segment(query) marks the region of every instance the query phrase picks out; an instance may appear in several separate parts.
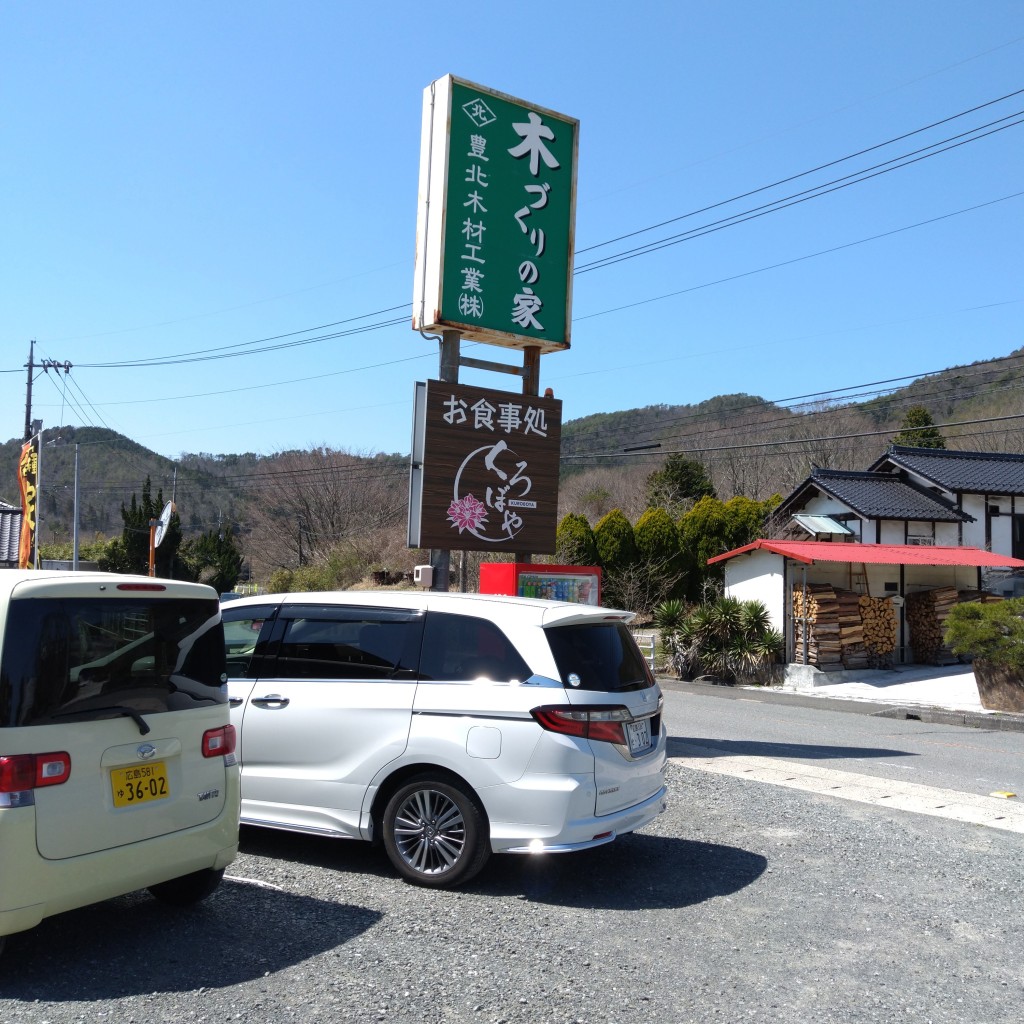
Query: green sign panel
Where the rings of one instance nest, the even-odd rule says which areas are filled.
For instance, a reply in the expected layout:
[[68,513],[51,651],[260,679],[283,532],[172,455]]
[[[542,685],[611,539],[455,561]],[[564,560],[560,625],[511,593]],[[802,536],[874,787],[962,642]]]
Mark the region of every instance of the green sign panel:
[[414,327],[418,329],[456,329],[470,339],[517,347],[536,345],[549,352],[569,346],[578,121],[450,76],[427,89],[424,114],[424,157],[421,167],[421,200]]

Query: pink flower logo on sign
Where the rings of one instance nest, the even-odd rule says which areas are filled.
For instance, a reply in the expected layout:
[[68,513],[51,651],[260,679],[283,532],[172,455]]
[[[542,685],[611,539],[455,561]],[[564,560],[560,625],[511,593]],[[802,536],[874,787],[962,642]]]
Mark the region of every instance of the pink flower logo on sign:
[[461,498],[452,501],[448,509],[447,514],[452,525],[458,527],[460,534],[466,530],[476,531],[486,519],[488,508],[470,493]]

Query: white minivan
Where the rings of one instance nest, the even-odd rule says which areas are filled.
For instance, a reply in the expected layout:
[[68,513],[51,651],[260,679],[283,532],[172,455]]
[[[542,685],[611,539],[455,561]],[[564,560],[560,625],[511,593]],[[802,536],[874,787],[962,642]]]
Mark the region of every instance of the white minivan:
[[234,754],[235,736],[228,714],[223,634],[217,592],[197,584],[103,573],[3,570],[0,579],[0,938],[32,927],[48,916],[143,888],[165,902],[184,906],[211,894],[238,850],[239,770]]
[[274,594],[238,599],[222,606],[231,702],[242,769],[242,824],[382,842],[393,864],[405,878],[420,885],[453,885],[471,879],[492,852],[539,854],[580,850],[607,843],[652,821],[666,806],[666,742],[660,689],[627,627],[632,613],[543,600],[413,591]]

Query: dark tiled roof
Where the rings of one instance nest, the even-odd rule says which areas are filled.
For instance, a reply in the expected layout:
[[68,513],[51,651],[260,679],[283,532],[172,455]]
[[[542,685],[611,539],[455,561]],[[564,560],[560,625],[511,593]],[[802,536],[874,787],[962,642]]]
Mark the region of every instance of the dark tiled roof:
[[919,475],[951,492],[1010,495],[1024,495],[1024,455],[1016,454],[956,451],[898,446],[893,446],[869,468],[873,471],[890,467],[907,470]]
[[19,558],[19,549],[22,515],[21,510],[0,501],[0,563],[8,563],[12,562],[17,565]]
[[971,522],[973,517],[961,511],[958,506],[927,490],[894,476],[883,473],[828,470],[815,467],[810,477],[782,503],[778,511],[783,514],[799,510],[809,501],[811,488],[823,491],[839,500],[862,516],[872,518],[946,522]]

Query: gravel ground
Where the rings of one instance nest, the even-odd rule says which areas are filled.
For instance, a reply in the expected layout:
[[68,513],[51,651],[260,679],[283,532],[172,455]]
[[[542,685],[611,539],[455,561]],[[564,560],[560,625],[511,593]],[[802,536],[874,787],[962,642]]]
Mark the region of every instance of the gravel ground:
[[716,1021],[827,1022],[1017,1022],[1023,1002],[1022,837],[671,767],[671,809],[643,832],[586,854],[546,858],[497,857],[467,889],[455,892],[422,891],[396,880],[381,852],[364,845],[258,831],[243,832],[243,852],[228,873],[251,881],[229,881],[199,910],[173,913],[141,893],[46,921],[34,931],[12,938],[0,966],[0,1019],[7,1024],[64,1024],[89,1020],[149,1024],[164,1022],[416,1021],[488,1024]]

